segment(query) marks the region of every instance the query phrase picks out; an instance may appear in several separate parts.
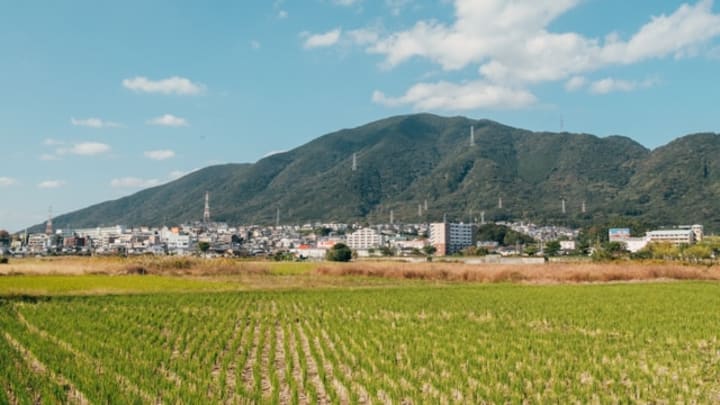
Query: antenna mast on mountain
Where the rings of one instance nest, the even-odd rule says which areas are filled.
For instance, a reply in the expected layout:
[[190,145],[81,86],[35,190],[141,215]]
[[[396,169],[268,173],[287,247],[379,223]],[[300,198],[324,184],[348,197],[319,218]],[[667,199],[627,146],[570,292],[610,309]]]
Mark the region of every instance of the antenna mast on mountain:
[[485,225],[485,211],[481,211],[481,224]]
[[565,198],[562,198],[561,200],[561,204],[562,214],[566,214],[566,202]]
[[418,204],[418,217],[422,217],[422,215],[423,209],[422,204]]
[[586,201],[583,200],[581,208],[581,211],[583,214],[587,212]]
[[352,171],[356,171],[357,169],[357,153],[353,153],[352,158]]
[[475,139],[474,130],[474,126],[471,126],[470,137],[470,147],[474,147],[475,145]]
[[394,210],[390,210],[390,223],[391,225],[394,224]]
[[280,208],[277,208],[276,213],[276,227],[279,227],[280,221]]
[[426,198],[424,201],[424,210],[427,211],[428,209],[428,203]]
[[45,233],[50,236],[53,232],[52,213],[52,206],[50,206],[48,212],[48,220],[47,220]]
[[499,197],[498,200],[498,209],[503,209],[503,202],[502,197]]
[[205,223],[209,223],[210,221],[210,216],[209,197],[209,192],[206,191],[205,198],[205,202],[203,218],[203,222]]

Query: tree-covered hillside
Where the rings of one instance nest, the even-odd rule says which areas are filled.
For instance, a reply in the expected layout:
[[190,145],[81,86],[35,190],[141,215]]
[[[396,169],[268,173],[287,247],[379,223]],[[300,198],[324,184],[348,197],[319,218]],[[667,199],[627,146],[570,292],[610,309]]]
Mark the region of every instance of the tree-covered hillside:
[[[603,138],[585,134],[555,133],[536,133],[502,125],[493,121],[419,114],[390,118],[325,135],[293,150],[267,157],[253,164],[231,164],[206,168],[167,184],[55,218],[56,226],[84,227],[107,224],[156,225],[202,219],[204,192],[211,192],[212,220],[240,223],[272,224],[279,208],[282,223],[302,223],[311,221],[370,222],[387,222],[391,209],[399,222],[440,221],[445,213],[450,220],[467,221],[484,214],[486,219],[524,219],[537,222],[580,225],[626,216],[657,224],[703,223],[711,229],[720,228],[717,202],[720,198],[720,163],[714,158],[720,151],[720,137],[715,134],[690,135],[652,151],[626,137],[614,136]],[[475,126],[475,146],[470,145],[470,126]],[[357,155],[357,169],[352,171],[353,153]],[[561,212],[561,199],[566,200],[566,215]]]

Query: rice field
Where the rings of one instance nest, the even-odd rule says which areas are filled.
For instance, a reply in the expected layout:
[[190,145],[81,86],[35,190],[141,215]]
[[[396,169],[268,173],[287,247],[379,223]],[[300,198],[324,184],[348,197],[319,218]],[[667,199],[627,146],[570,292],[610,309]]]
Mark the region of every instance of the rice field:
[[0,298],[0,403],[487,403],[544,403],[675,402],[720,403],[720,283],[691,281],[687,282],[568,285],[468,284],[419,284],[361,289],[302,289],[286,291],[202,292],[40,297],[19,296]]

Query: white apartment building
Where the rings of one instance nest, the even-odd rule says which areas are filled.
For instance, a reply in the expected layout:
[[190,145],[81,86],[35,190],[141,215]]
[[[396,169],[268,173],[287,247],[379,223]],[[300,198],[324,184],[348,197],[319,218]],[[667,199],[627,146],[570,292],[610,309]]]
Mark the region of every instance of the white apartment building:
[[441,256],[453,254],[461,250],[474,245],[475,233],[473,224],[455,223],[445,223],[434,223],[430,225],[430,242],[436,249],[436,255]]
[[347,236],[347,245],[353,250],[365,250],[379,247],[383,245],[383,238],[381,234],[372,228],[363,228]]
[[656,230],[647,232],[646,236],[649,242],[664,243],[669,243],[677,245],[687,244],[691,244],[695,242],[695,232],[691,229],[670,229],[668,230]]

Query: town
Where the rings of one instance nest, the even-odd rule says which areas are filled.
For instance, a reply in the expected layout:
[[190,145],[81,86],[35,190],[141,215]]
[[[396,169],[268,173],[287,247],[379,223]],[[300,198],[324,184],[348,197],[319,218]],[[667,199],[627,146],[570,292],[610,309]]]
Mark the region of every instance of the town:
[[[251,225],[232,226],[225,223],[211,221],[207,199],[204,220],[175,226],[149,227],[129,227],[121,225],[71,229],[53,229],[52,216],[47,219],[45,232],[39,233],[22,232],[11,237],[7,232],[0,231],[0,256],[13,257],[55,255],[202,255],[206,257],[271,257],[277,260],[322,260],[326,258],[328,250],[339,244],[347,245],[352,251],[355,258],[396,257],[426,259],[432,256],[483,256],[491,254],[496,257],[542,257],[560,255],[588,256],[594,253],[595,247],[579,244],[580,230],[551,225],[542,226],[521,222],[455,223],[446,221],[431,223],[403,224],[392,223],[380,224],[308,223],[300,225],[282,225],[278,223],[273,226]],[[704,240],[704,226],[696,225],[648,231],[645,235],[632,237],[630,228],[609,228],[606,240],[629,253],[639,253],[653,243],[668,244],[676,247],[689,246]]]

